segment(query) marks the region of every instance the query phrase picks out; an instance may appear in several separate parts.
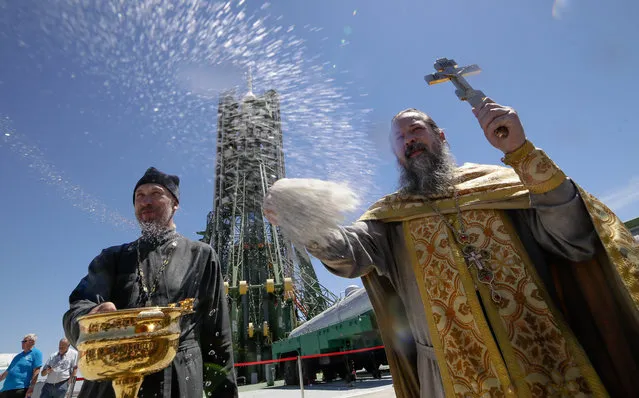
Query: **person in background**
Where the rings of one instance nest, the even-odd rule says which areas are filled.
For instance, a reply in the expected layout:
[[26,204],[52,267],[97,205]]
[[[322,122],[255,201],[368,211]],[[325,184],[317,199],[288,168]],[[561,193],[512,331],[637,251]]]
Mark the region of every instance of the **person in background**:
[[57,352],[52,353],[42,369],[41,376],[47,377],[46,381],[41,392],[40,398],[63,398],[66,396],[70,382],[76,377],[78,354],[74,349],[70,349],[70,343],[65,337],[59,341],[59,348]]
[[22,351],[13,358],[8,368],[0,376],[0,381],[4,380],[4,384],[0,393],[0,398],[21,398],[30,397],[37,381],[39,370],[42,365],[42,354],[40,350],[34,347],[36,343],[37,337],[35,334],[26,334],[21,342]]

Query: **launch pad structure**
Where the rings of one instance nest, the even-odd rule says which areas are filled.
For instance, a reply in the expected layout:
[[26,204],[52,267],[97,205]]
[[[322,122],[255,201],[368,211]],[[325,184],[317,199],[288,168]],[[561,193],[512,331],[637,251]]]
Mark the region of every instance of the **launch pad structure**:
[[[215,183],[213,210],[208,214],[206,231],[202,232],[203,241],[210,243],[218,255],[224,277],[230,313],[235,359],[235,363],[250,362],[271,359],[271,343],[287,337],[289,332],[300,324],[325,310],[338,298],[320,284],[305,248],[295,246],[264,218],[262,204],[265,193],[274,182],[285,177],[285,165],[279,95],[272,89],[259,96],[253,94],[250,74],[248,93],[238,101],[232,91],[221,94],[218,108]],[[264,379],[264,368],[257,366],[235,368],[239,377],[243,376],[252,383]]]

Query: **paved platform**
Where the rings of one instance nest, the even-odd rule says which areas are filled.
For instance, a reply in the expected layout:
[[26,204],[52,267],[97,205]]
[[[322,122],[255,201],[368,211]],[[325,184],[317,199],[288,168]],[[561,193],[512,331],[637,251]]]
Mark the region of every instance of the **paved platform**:
[[[330,383],[321,383],[304,387],[304,398],[395,398],[391,376],[386,376],[380,380],[369,378],[359,380],[350,386],[346,383],[340,380]],[[277,381],[274,386],[268,387],[264,384],[260,384],[240,387],[239,398],[266,398],[270,397],[285,398],[298,398],[302,397],[299,386],[284,386],[282,381]]]

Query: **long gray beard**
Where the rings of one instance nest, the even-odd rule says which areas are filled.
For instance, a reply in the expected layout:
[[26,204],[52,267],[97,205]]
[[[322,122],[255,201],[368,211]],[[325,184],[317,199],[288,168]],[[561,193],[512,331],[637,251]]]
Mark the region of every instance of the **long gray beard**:
[[443,144],[437,153],[430,152],[426,147],[424,151],[413,159],[409,159],[406,166],[400,165],[400,191],[415,195],[434,196],[446,194],[454,182],[454,173],[457,166],[454,158],[447,145]]
[[140,238],[145,241],[152,243],[161,241],[168,233],[174,231],[174,228],[171,227],[161,226],[155,223],[149,222],[139,222],[141,233]]

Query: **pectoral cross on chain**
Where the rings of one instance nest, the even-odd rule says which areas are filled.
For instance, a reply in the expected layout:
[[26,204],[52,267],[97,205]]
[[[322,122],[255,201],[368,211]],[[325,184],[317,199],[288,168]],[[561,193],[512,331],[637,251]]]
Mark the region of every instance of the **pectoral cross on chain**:
[[463,247],[462,252],[469,268],[473,266],[477,269],[477,279],[482,283],[488,285],[491,292],[491,297],[494,302],[500,303],[502,299],[500,295],[496,291],[493,285],[494,278],[494,274],[484,262],[490,260],[490,253],[485,250],[481,250],[471,245],[467,245]]

